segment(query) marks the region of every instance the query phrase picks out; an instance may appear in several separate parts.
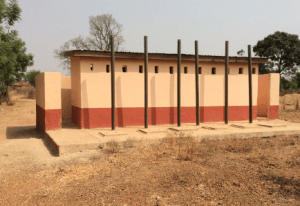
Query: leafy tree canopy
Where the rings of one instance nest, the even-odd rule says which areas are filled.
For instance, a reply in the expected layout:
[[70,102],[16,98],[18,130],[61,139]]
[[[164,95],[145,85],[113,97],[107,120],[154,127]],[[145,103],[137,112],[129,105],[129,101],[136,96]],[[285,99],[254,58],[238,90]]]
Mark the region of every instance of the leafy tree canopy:
[[32,70],[28,72],[27,72],[25,76],[24,75],[25,79],[25,80],[29,81],[30,84],[34,86],[35,86],[35,76],[41,73],[40,72],[39,70]]
[[[4,81],[4,82],[7,87],[16,81],[20,80],[26,71],[27,67],[33,65],[33,56],[30,54],[26,54],[26,50],[25,43],[18,36],[18,32],[15,30],[11,30],[11,28],[15,23],[21,19],[21,10],[18,4],[17,0],[11,0],[7,4],[5,0],[0,0],[0,81]],[[9,96],[7,96],[8,100],[9,102]]]
[[278,31],[273,34],[269,35],[262,40],[258,41],[256,45],[253,48],[253,52],[254,50],[256,56],[268,58],[269,62],[263,69],[271,72],[280,73],[280,75],[291,76],[295,75],[297,69],[300,65],[300,41],[297,35],[293,34],[289,34],[285,32],[280,32]]

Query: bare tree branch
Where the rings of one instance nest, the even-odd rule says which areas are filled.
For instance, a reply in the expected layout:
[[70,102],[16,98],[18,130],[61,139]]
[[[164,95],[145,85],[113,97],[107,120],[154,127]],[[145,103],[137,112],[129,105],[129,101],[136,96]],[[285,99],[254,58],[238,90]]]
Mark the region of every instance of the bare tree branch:
[[102,14],[104,15],[90,16],[89,19],[89,23],[90,27],[89,31],[90,35],[86,38],[80,35],[77,37],[68,41],[58,49],[54,50],[54,57],[60,60],[61,62],[60,66],[66,69],[70,69],[70,59],[65,57],[60,54],[64,52],[75,49],[78,50],[89,50],[106,51],[110,51],[110,36],[113,35],[114,37],[115,43],[114,47],[115,51],[119,51],[119,50],[124,42],[124,39],[122,35],[122,25],[115,20],[111,14]]

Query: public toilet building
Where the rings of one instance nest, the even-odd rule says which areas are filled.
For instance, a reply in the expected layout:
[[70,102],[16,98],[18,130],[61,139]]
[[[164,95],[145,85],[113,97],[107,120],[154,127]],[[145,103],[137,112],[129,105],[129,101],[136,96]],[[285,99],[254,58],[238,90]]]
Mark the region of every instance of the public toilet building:
[[[71,77],[61,77],[60,72],[46,72],[36,76],[37,110],[37,128],[43,131],[61,128],[62,119],[72,119],[72,122],[80,128],[98,128],[111,127],[111,53],[103,51],[88,51],[75,50],[63,53],[71,59]],[[225,56],[199,56],[199,67],[195,69],[195,55],[181,54],[181,123],[196,123],[195,71],[199,76],[199,84],[200,122],[224,122],[225,82]],[[115,52],[115,123],[117,127],[134,126],[143,126],[145,114],[144,109],[144,53]],[[148,60],[148,125],[171,124],[177,123],[177,54],[149,53]],[[267,58],[252,58],[252,113],[254,121],[259,116],[264,116],[270,119],[278,118],[279,100],[279,74],[258,75],[259,64],[267,63]],[[248,57],[229,57],[228,84],[228,121],[235,121],[249,120],[249,96]]]

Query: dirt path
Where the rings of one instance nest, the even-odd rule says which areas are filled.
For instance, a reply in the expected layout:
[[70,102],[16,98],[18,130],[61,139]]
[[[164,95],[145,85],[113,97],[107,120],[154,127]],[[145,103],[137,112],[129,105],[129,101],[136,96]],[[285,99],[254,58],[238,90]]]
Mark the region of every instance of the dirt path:
[[21,171],[42,170],[51,168],[61,164],[71,163],[80,160],[79,156],[83,157],[87,156],[94,151],[88,151],[84,153],[77,153],[58,158],[43,138],[43,135],[37,132],[35,127],[36,121],[35,100],[26,98],[22,95],[17,94],[13,91],[11,95],[15,105],[11,106],[7,106],[4,102],[0,107],[0,175],[12,173],[17,173]]

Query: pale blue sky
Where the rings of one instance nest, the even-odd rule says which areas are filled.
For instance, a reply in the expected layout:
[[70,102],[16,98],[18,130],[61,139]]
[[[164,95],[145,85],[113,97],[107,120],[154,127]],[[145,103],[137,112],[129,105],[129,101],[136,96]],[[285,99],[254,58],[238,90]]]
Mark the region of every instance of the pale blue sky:
[[149,52],[177,53],[177,38],[182,40],[182,53],[194,53],[194,41],[199,40],[199,54],[206,55],[224,55],[225,40],[229,40],[229,54],[235,56],[237,51],[241,49],[247,50],[247,45],[254,45],[268,35],[278,31],[282,31],[294,34],[300,35],[299,0],[253,0],[249,1],[239,0],[180,0],[84,0],[18,0],[22,11],[22,20],[13,27],[19,31],[19,35],[26,43],[28,51],[34,55],[35,64],[28,70],[59,71],[65,76],[68,72],[59,67],[59,61],[53,57],[53,50],[58,48],[66,41],[79,35],[87,36],[89,32],[88,16],[110,13],[119,23],[123,24],[123,35],[125,39],[124,51],[143,52],[143,36],[147,35],[149,40]]

